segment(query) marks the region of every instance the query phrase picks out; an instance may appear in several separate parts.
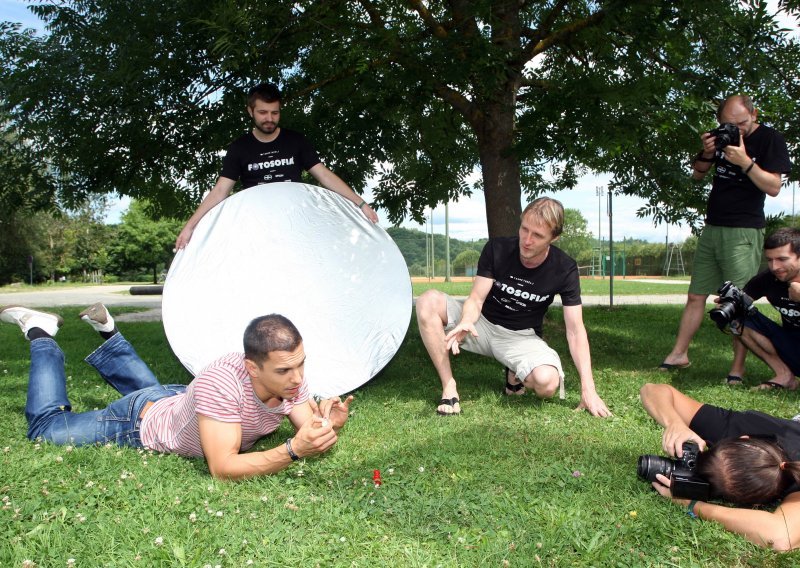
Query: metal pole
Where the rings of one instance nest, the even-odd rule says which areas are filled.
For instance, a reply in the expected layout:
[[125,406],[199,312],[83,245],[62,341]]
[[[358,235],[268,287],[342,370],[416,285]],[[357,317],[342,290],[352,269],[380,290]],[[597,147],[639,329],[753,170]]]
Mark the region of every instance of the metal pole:
[[430,251],[429,242],[428,223],[428,219],[425,215],[424,231],[424,235],[425,245],[426,264],[425,277],[430,278]]
[[433,212],[433,208],[430,209],[431,219],[431,277],[435,279],[435,264],[434,243],[434,233]]
[[609,220],[609,242],[611,267],[610,274],[610,307],[614,305],[613,285],[615,270],[615,265],[613,247],[613,219],[612,200],[613,192],[609,190],[608,195],[607,213]]
[[596,194],[598,197],[598,237],[599,259],[599,269],[602,277],[606,274],[603,269],[603,258],[601,224],[601,206],[602,202],[603,190],[602,186],[597,186],[596,190]]
[[445,202],[445,251],[446,267],[445,282],[450,282],[451,280],[450,248],[449,237],[449,202]]

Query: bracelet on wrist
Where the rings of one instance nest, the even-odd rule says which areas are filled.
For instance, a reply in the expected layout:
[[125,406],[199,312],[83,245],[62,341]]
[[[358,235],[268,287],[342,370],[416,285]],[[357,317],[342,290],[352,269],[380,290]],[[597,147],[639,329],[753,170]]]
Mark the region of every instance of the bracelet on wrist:
[[285,446],[290,457],[292,461],[297,461],[300,459],[298,455],[293,451],[291,441],[292,443],[292,439],[291,437],[286,439]]
[[364,200],[363,200],[356,206],[360,209],[365,205],[368,203]]
[[743,172],[746,176],[751,171],[755,164],[755,161],[751,159],[751,163],[750,164]]
[[687,506],[687,511],[686,511],[688,516],[694,519],[697,519],[698,517],[694,510],[696,505],[698,501],[696,500],[691,500],[689,504]]

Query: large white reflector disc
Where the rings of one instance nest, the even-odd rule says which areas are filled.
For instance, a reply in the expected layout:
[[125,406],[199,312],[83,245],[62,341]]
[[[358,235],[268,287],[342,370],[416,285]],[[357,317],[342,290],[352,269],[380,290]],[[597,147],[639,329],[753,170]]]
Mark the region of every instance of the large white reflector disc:
[[353,204],[327,189],[297,183],[277,183],[253,187],[232,195],[206,214],[197,226],[187,247],[177,254],[168,273],[163,293],[163,322],[172,350],[194,375],[222,354],[243,350],[242,337],[246,325],[255,317],[276,312],[289,318],[301,332],[307,357],[305,372],[312,393],[327,397],[350,392],[370,379],[394,356],[408,329],[412,304],[411,285],[404,259],[386,231],[368,221]]

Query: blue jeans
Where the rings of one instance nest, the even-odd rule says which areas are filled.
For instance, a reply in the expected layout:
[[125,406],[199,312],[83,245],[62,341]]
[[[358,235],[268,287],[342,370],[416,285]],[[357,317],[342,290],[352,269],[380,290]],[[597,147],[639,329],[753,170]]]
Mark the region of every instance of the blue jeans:
[[67,394],[63,352],[53,338],[41,338],[31,341],[31,363],[25,414],[29,426],[27,437],[32,440],[39,438],[57,444],[81,445],[108,442],[142,448],[140,437],[141,413],[146,403],[181,393],[187,388],[183,385],[161,385],[127,340],[118,332],[85,359],[97,370],[104,380],[124,396],[102,410],[79,413],[72,412]]
[[796,376],[800,376],[800,336],[800,331],[789,328],[785,328],[770,319],[762,313],[758,312],[753,315],[746,317],[744,321],[744,326],[760,334],[769,340],[772,344],[778,356],[791,371]]

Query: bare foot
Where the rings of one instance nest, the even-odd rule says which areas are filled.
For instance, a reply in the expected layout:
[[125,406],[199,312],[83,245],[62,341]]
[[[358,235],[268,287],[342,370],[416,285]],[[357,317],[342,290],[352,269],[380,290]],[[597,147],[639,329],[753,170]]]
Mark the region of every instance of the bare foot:
[[460,403],[455,380],[451,378],[443,389],[442,397],[437,408],[437,414],[444,416],[457,415],[461,413]]

